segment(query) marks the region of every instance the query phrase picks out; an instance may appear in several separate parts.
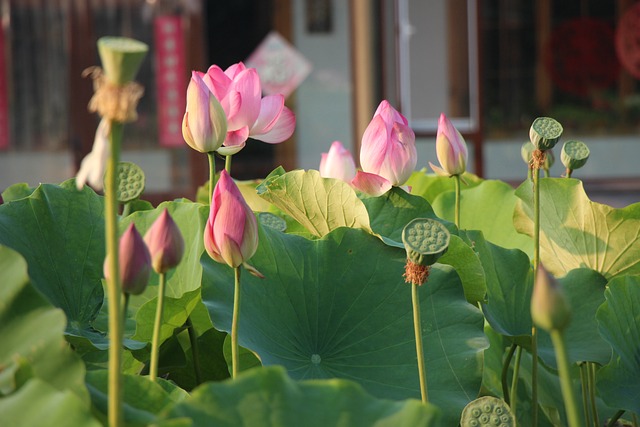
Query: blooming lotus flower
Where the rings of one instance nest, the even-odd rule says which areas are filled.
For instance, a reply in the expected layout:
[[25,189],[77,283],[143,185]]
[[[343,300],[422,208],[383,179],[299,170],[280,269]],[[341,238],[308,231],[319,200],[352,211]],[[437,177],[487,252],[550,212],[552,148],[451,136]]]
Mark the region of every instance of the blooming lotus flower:
[[224,71],[216,65],[211,66],[205,74],[200,73],[204,82],[221,104],[227,119],[227,133],[222,148],[217,151],[224,155],[233,154],[241,150],[249,137],[271,144],[279,143],[289,138],[293,133],[295,126],[295,117],[292,111],[284,106],[284,96],[279,94],[262,97],[262,91],[259,77],[255,68],[248,68],[240,62],[231,66]]
[[[151,259],[149,251],[143,239],[132,222],[120,238],[119,243],[119,274],[123,292],[134,295],[140,295],[145,289],[149,280],[151,269]],[[109,257],[107,256],[104,262],[104,272],[105,278],[109,279],[108,261]]]
[[466,165],[468,153],[465,141],[461,134],[454,126],[444,113],[441,113],[439,120],[436,141],[436,151],[438,160],[441,166],[439,167],[429,162],[430,166],[438,176],[447,176],[462,175],[466,170]]
[[187,91],[186,111],[183,117],[182,128],[183,137],[190,147],[200,152],[205,153],[216,151],[222,144],[226,135],[227,129],[227,125],[225,113],[216,97],[212,94],[202,79],[201,74],[194,71],[188,86]]
[[76,176],[76,186],[80,191],[87,182],[96,190],[101,190],[103,187],[103,182],[107,159],[110,155],[109,135],[110,129],[110,119],[102,118],[97,128],[92,149],[90,153],[82,160],[80,168]]
[[364,172],[381,176],[393,186],[400,186],[406,182],[415,168],[417,161],[417,154],[415,144],[415,134],[409,126],[406,118],[392,107],[388,101],[383,100],[378,107],[370,123],[363,134],[360,155],[360,163]]
[[151,256],[153,269],[158,273],[163,273],[178,265],[184,253],[184,240],[179,229],[168,212],[169,211],[165,208],[146,233],[144,239],[149,249]]
[[349,150],[345,149],[343,145],[338,141],[334,141],[332,144],[328,153],[322,153],[319,171],[321,176],[327,178],[334,178],[349,182],[356,176],[356,167],[355,162]]
[[226,171],[222,171],[213,193],[209,216],[205,226],[204,239],[204,246],[211,258],[220,263],[225,263],[234,268],[239,267],[255,254],[258,244],[258,235],[257,220],[254,214],[245,201],[237,186]]

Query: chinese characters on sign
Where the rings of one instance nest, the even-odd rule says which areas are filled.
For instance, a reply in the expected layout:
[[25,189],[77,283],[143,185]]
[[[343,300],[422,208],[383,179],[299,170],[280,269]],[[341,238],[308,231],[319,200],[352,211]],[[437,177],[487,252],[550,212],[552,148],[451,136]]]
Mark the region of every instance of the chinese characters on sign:
[[185,97],[187,82],[185,75],[186,66],[183,39],[182,22],[180,16],[158,16],[154,22],[155,58],[155,64],[157,99],[158,132],[160,145],[166,147],[182,147],[184,143],[181,130],[182,119],[186,105]]

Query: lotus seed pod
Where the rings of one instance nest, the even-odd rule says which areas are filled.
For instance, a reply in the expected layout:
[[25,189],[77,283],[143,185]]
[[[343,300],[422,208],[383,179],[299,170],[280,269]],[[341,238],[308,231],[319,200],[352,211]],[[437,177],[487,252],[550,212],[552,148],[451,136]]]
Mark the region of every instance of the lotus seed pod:
[[521,147],[521,156],[523,160],[527,165],[531,165],[532,161],[533,151],[535,150],[535,146],[530,142],[525,142]]
[[447,251],[450,240],[450,233],[443,224],[436,220],[424,218],[417,218],[408,223],[403,229],[402,238],[407,254],[407,258],[416,265],[429,266],[433,264]]
[[132,201],[140,197],[144,190],[145,186],[145,175],[141,168],[134,163],[126,162],[119,162],[117,172],[118,187],[116,191],[117,198],[120,203],[124,203]]
[[113,37],[109,36],[100,38],[97,43],[99,54],[106,77],[113,83],[117,85],[123,85],[133,80],[138,71],[142,62],[148,51],[148,45],[142,42],[132,39],[124,37]]
[[269,212],[260,212],[257,216],[259,221],[261,225],[269,227],[282,232],[286,232],[287,225],[285,220],[278,216]]
[[460,427],[514,427],[516,423],[514,415],[512,414],[508,405],[501,399],[491,396],[484,396],[469,403],[464,409],[461,416]]
[[547,331],[556,330],[562,330],[566,328],[570,321],[571,315],[571,311],[562,289],[556,279],[552,276],[540,265],[538,269],[531,299],[531,314],[534,324]]
[[572,140],[564,143],[561,154],[561,160],[566,169],[573,170],[580,168],[586,164],[590,154],[589,148],[581,141]]
[[552,149],[556,144],[561,136],[563,131],[561,124],[554,119],[547,117],[539,117],[534,120],[529,132],[530,142],[539,150],[544,151]]

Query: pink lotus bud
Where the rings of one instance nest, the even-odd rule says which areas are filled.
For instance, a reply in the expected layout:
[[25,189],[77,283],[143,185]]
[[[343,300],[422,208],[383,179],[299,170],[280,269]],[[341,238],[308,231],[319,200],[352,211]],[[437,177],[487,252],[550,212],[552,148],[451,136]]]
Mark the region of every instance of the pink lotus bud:
[[415,144],[415,134],[409,126],[406,118],[392,107],[387,100],[383,100],[378,107],[370,123],[363,134],[360,155],[360,162],[364,172],[380,175],[387,180],[394,186],[400,186],[406,182],[415,168],[417,161],[417,154]]
[[204,246],[211,258],[220,263],[225,263],[234,268],[238,267],[254,255],[258,245],[258,230],[256,217],[245,201],[237,186],[227,172],[223,170],[213,192],[209,218],[206,223],[204,235]]
[[429,162],[431,167],[435,173],[441,176],[451,176],[463,174],[466,170],[467,155],[468,156],[466,144],[463,137],[443,112],[439,119],[436,141],[436,150],[438,160],[441,166],[436,166]]
[[320,174],[322,177],[340,179],[346,182],[350,182],[356,175],[356,167],[355,162],[349,150],[345,149],[343,145],[338,141],[334,141],[332,144],[328,153],[322,153],[319,169]]
[[187,89],[186,111],[183,118],[182,127],[183,137],[190,147],[200,152],[206,153],[216,151],[222,144],[226,136],[227,128],[227,123],[225,113],[220,103],[210,91],[204,82],[200,73],[194,71]]
[[179,229],[168,212],[169,211],[165,208],[146,233],[144,239],[149,249],[151,256],[153,269],[158,273],[163,273],[178,265],[184,253],[184,240]]
[[[144,241],[132,222],[120,238],[119,243],[119,272],[123,292],[134,295],[140,295],[145,289],[149,280],[151,269],[151,259],[149,251]],[[104,272],[105,278],[109,279],[108,258],[110,257],[106,256],[104,264]]]

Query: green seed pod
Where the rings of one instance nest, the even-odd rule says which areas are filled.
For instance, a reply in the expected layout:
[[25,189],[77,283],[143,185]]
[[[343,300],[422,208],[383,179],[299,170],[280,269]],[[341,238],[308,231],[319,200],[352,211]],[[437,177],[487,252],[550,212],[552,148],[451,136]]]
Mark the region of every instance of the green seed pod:
[[530,142],[525,142],[521,147],[521,156],[524,162],[528,165],[530,165],[532,161],[532,154],[535,149],[535,146]]
[[447,251],[450,240],[450,234],[443,224],[436,220],[424,218],[417,218],[408,223],[403,229],[402,240],[406,250],[408,259],[415,264],[425,266],[429,266],[433,264]]
[[491,396],[483,396],[467,404],[462,413],[460,424],[461,427],[514,427],[516,424],[515,416],[511,413],[509,406],[501,399]]
[[123,85],[133,80],[142,62],[148,51],[148,46],[144,43],[130,38],[106,36],[99,39],[97,43],[98,50],[104,70],[105,74],[110,81],[117,85]]
[[544,151],[551,149],[555,146],[562,134],[563,130],[561,124],[554,119],[547,117],[540,117],[535,119],[530,129],[529,135],[531,143],[539,150]]
[[120,203],[126,203],[134,200],[140,197],[144,190],[145,186],[145,174],[139,166],[133,163],[127,162],[119,162],[117,170],[117,175],[118,187],[116,192],[117,198]]
[[261,225],[267,226],[282,232],[286,232],[287,225],[285,220],[278,216],[269,212],[260,212],[257,216],[259,221]]
[[580,168],[586,164],[590,154],[589,148],[581,141],[572,140],[564,143],[561,154],[561,160],[566,169],[573,170]]

